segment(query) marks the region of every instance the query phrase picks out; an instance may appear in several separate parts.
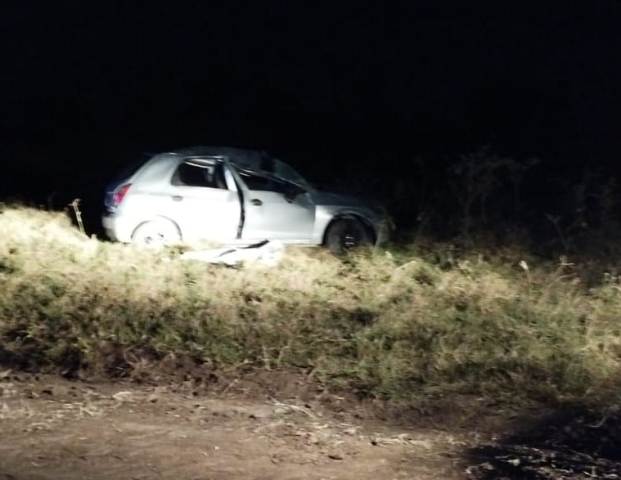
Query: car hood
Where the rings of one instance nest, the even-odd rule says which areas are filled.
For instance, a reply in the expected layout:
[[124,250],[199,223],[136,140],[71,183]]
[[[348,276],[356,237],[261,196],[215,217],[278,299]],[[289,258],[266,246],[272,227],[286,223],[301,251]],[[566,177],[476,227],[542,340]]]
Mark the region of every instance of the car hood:
[[329,192],[315,191],[311,193],[312,201],[319,207],[326,207],[331,210],[343,210],[357,212],[371,220],[380,220],[386,216],[386,211],[382,206],[361,198],[354,196]]
[[354,196],[329,192],[315,191],[311,193],[312,199],[316,205],[344,206],[357,207],[369,207],[369,204],[361,199]]

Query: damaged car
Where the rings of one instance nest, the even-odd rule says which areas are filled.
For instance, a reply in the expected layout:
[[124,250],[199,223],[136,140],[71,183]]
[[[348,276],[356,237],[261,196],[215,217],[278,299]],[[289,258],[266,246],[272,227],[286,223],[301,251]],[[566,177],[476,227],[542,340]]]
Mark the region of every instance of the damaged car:
[[301,245],[324,245],[337,254],[355,247],[378,244],[387,239],[389,223],[384,209],[354,197],[317,190],[288,164],[264,152],[224,147],[195,147],[182,150],[156,154],[125,177],[115,182],[107,189],[103,225],[107,234],[112,240],[148,246],[155,246],[208,241],[229,245],[247,245],[265,240]]

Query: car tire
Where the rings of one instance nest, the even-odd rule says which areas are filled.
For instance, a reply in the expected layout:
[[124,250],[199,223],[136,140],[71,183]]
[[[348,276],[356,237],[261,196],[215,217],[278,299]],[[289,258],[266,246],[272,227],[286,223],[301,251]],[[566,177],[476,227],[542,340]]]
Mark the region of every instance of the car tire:
[[165,246],[173,245],[181,241],[181,235],[176,225],[170,221],[163,219],[157,219],[143,223],[137,227],[132,236],[132,243],[138,246],[150,248],[161,248]]
[[333,221],[329,226],[326,232],[325,239],[325,245],[334,255],[342,255],[356,248],[372,245],[372,235],[368,228],[358,220],[354,218],[342,218]]

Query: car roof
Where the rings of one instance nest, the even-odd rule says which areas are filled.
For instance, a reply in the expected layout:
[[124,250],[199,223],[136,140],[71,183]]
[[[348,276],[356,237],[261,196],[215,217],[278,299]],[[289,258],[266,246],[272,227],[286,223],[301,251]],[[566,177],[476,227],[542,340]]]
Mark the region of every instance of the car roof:
[[274,157],[263,151],[230,147],[214,146],[195,146],[187,148],[176,150],[169,153],[184,157],[217,156],[225,157],[232,163],[241,168],[258,171],[264,170],[268,170],[268,164]]
[[264,151],[231,147],[215,146],[196,146],[168,152],[164,156],[177,156],[182,158],[201,157],[225,157],[232,164],[240,169],[259,173],[265,175],[276,177],[282,180],[288,181],[308,189],[312,188],[311,185],[290,166],[284,162]]

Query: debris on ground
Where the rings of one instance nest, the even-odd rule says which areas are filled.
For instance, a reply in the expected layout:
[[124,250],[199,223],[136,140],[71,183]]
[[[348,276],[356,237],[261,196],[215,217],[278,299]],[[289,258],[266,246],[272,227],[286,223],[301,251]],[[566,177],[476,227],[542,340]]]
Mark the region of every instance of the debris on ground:
[[273,241],[265,240],[254,244],[242,247],[228,247],[213,249],[190,251],[186,252],[181,255],[181,259],[188,260],[199,261],[214,264],[220,264],[233,267],[249,263],[258,264],[269,267],[274,267],[280,263],[284,252],[284,244],[278,241]]

